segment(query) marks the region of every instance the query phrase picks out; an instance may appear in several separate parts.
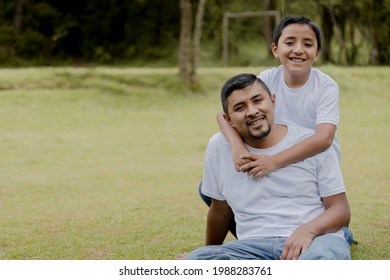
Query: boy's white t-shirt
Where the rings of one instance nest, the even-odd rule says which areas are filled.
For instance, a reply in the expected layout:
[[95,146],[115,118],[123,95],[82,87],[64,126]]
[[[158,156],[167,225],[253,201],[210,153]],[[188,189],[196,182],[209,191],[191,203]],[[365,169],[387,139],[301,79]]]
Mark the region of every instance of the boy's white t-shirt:
[[[323,123],[328,123],[333,124],[338,128],[339,118],[339,88],[336,82],[327,75],[318,69],[312,68],[308,81],[302,87],[295,89],[288,87],[284,79],[284,70],[282,64],[279,67],[265,70],[259,74],[259,78],[268,86],[272,94],[276,95],[275,119],[275,123],[284,124],[291,126],[295,126],[307,128],[314,131],[317,125]],[[340,145],[336,134],[332,145],[336,152],[340,161],[341,157]]]
[[[206,151],[202,192],[209,197],[219,200],[227,201],[233,210],[237,226],[237,239],[259,238],[281,236],[288,237],[300,225],[310,221],[324,211],[324,206],[320,198],[346,192],[336,154],[333,149],[329,149],[305,160],[279,169],[260,178],[256,178],[235,170],[230,145],[226,139],[221,133],[217,133],[210,140]],[[248,146],[251,152],[271,155],[286,149],[308,137],[313,132],[296,127],[288,127],[288,132],[282,141],[274,147],[267,149],[255,149]],[[342,230],[334,234],[344,237]]]

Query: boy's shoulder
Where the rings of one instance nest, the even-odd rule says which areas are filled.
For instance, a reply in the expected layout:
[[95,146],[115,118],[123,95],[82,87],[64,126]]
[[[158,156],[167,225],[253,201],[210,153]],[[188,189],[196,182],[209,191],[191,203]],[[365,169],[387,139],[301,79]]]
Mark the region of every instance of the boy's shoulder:
[[336,81],[330,76],[321,70],[313,67],[311,70],[311,74],[314,78],[331,83],[337,85]]
[[273,75],[281,73],[283,73],[283,67],[284,66],[280,65],[279,66],[271,68],[266,69],[260,72],[259,77],[263,76],[264,75]]

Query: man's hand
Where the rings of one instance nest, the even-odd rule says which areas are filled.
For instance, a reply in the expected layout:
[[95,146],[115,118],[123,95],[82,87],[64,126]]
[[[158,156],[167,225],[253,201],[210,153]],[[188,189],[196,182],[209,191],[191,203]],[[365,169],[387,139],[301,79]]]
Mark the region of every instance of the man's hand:
[[241,160],[248,162],[243,165],[241,165],[240,170],[241,172],[245,172],[249,175],[251,176],[260,177],[265,175],[277,169],[277,166],[273,157],[273,156],[266,155],[260,154],[254,155],[256,154],[245,154],[241,156]]
[[312,242],[315,236],[308,228],[309,227],[305,224],[296,229],[286,241],[280,259],[283,260],[297,260],[299,257],[301,253],[305,252]]

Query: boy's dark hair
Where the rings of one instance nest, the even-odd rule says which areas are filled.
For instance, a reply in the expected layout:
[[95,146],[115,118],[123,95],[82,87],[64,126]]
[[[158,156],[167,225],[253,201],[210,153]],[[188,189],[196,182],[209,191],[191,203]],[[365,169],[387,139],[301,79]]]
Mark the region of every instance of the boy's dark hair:
[[259,84],[269,95],[269,96],[273,96],[272,95],[269,89],[263,81],[255,75],[253,74],[242,73],[244,74],[239,74],[232,77],[227,81],[225,83],[221,90],[221,101],[224,113],[228,115],[228,98],[232,93],[234,91],[243,89],[255,83],[255,82]]
[[293,15],[291,16],[287,16],[284,18],[282,20],[274,29],[273,42],[277,47],[278,45],[278,41],[281,35],[284,28],[291,24],[305,24],[309,25],[315,34],[316,35],[317,43],[318,47],[317,50],[320,51],[322,46],[322,35],[319,26],[308,18],[304,16],[297,16]]

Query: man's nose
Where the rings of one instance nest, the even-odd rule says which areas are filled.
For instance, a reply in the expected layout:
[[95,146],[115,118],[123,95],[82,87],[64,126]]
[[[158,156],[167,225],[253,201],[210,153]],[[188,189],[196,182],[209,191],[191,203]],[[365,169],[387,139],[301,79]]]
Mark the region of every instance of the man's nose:
[[248,106],[247,115],[250,116],[255,115],[258,111],[257,105],[256,107],[255,104],[249,104]]

